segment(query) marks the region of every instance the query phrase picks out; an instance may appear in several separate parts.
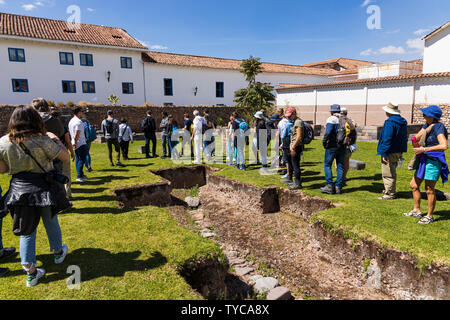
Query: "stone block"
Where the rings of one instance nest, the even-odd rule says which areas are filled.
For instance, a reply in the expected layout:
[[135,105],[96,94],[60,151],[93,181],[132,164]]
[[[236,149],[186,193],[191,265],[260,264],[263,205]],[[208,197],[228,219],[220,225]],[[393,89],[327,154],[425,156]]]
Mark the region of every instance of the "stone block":
[[239,267],[235,269],[235,273],[240,277],[242,277],[254,271],[254,268],[249,267],[239,268]]
[[363,170],[367,167],[366,166],[365,162],[355,160],[351,159],[350,160],[350,169],[355,170]]
[[199,207],[200,203],[200,202],[199,198],[191,197],[187,197],[186,196],[185,201],[190,208],[195,208]]
[[288,300],[292,299],[292,297],[291,293],[288,288],[282,287],[277,287],[269,291],[267,296],[267,300]]

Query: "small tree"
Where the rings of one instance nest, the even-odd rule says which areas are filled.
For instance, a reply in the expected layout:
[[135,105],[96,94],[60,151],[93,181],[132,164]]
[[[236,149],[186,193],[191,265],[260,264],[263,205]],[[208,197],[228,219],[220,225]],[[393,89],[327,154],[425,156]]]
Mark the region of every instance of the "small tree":
[[111,102],[112,106],[115,106],[119,101],[120,100],[119,97],[118,97],[113,94],[111,94],[108,98],[109,101]]
[[234,102],[238,103],[236,106],[244,109],[244,113],[248,116],[252,115],[259,110],[263,110],[268,113],[273,109],[274,105],[275,97],[273,93],[274,87],[269,84],[265,83],[256,82],[256,76],[260,73],[264,71],[260,58],[253,58],[251,55],[250,58],[243,61],[241,65],[242,69],[240,72],[244,74],[247,82],[248,82],[248,87],[235,92],[235,97]]

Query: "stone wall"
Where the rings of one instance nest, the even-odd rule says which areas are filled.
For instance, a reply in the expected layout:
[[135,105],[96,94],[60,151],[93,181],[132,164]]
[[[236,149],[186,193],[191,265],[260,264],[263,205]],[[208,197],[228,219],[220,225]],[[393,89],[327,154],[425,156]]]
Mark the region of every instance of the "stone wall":
[[[170,106],[161,107],[155,106],[146,107],[142,106],[118,106],[114,107],[110,106],[89,106],[84,109],[87,109],[86,116],[92,125],[99,131],[101,127],[101,123],[106,116],[107,110],[113,110],[115,119],[126,118],[133,132],[141,132],[140,123],[142,119],[146,114],[147,110],[151,111],[158,127],[162,118],[161,112],[165,111],[173,115],[176,121],[181,125],[184,121],[184,113],[190,114],[192,120],[193,118],[193,112],[198,109],[203,115],[203,111],[208,110],[213,117],[217,120],[222,119],[224,126],[228,123],[230,115],[237,109],[235,107],[217,106],[182,106],[178,107]],[[6,133],[10,117],[15,108],[14,106],[0,107],[0,134],[3,135]],[[72,117],[71,108],[60,108],[59,110],[66,121]]]
[[[438,106],[441,107],[443,111],[443,115],[442,116],[441,121],[446,127],[449,132],[450,132],[450,104],[442,104]],[[424,124],[424,121],[423,114],[420,110],[421,108],[425,108],[429,106],[430,105],[417,105],[414,107],[413,116],[413,123],[416,124]]]

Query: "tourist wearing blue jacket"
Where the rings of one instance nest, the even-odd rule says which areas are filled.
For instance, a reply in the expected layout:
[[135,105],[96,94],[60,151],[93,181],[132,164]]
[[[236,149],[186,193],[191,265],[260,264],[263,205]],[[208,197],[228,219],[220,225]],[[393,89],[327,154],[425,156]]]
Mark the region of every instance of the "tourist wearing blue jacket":
[[385,123],[379,140],[378,149],[378,155],[382,157],[381,161],[383,182],[385,187],[383,196],[378,199],[382,200],[392,200],[396,198],[396,190],[397,174],[396,172],[399,162],[407,151],[408,142],[407,121],[401,115],[398,105],[390,103],[383,108],[388,118]]

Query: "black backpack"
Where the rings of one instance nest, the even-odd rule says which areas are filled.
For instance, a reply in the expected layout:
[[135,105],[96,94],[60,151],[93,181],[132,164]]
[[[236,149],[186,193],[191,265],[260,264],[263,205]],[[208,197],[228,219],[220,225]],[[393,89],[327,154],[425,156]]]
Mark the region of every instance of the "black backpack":
[[114,124],[114,120],[110,121],[106,120],[106,124],[105,125],[106,131],[107,133],[112,135],[113,134],[114,134],[115,125]]
[[303,145],[307,145],[311,143],[314,139],[314,130],[310,123],[304,122],[303,123],[304,128],[302,140]]
[[141,125],[141,129],[145,132],[149,132],[154,131],[155,127],[154,129],[153,124],[150,117],[146,117],[142,120]]

